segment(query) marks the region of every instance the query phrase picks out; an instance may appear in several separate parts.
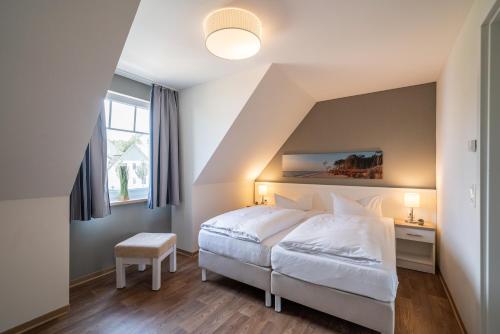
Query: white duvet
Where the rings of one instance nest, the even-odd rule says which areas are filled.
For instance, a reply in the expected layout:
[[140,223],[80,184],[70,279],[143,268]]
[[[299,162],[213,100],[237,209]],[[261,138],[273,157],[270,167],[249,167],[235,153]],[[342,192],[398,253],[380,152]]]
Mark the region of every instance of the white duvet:
[[282,240],[279,244],[282,248],[293,251],[313,254],[317,254],[321,256],[333,257],[344,261],[359,264],[373,264],[382,262],[382,246],[386,241],[386,236],[384,223],[379,217],[373,217],[342,215],[323,214],[312,217],[295,229]]
[[243,240],[259,243],[267,238],[304,220],[309,215],[305,211],[293,209],[287,209],[276,207],[258,205],[228,212],[215,217],[205,222],[201,225],[201,229]]

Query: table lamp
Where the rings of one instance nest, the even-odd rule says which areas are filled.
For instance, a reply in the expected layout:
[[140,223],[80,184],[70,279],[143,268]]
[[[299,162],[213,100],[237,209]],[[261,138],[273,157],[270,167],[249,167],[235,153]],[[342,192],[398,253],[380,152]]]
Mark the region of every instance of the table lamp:
[[258,195],[261,196],[261,203],[259,204],[265,204],[265,198],[264,200],[265,195],[267,195],[268,188],[267,185],[259,185],[258,188]]
[[414,208],[416,208],[420,207],[420,195],[417,193],[412,193],[408,192],[404,194],[404,203],[405,207],[410,208],[410,210],[407,221],[406,222],[413,223],[417,223],[420,221],[415,220],[414,213]]

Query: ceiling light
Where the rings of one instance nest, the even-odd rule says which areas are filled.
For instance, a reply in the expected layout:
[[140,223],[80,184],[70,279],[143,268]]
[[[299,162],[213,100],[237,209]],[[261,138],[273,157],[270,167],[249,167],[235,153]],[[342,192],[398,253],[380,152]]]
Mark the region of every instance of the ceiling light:
[[253,56],[259,51],[261,44],[261,36],[262,32],[261,23],[256,15],[246,10],[238,8],[223,8],[213,12],[207,16],[204,22],[205,40],[207,49],[213,54],[219,57],[232,60],[243,59]]

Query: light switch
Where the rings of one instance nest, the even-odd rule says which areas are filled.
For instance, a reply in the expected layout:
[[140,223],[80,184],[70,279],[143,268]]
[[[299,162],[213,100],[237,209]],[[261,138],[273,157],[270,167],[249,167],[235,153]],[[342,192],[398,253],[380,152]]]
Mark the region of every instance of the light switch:
[[475,208],[476,206],[476,186],[474,183],[469,189],[469,195],[470,201],[473,207]]

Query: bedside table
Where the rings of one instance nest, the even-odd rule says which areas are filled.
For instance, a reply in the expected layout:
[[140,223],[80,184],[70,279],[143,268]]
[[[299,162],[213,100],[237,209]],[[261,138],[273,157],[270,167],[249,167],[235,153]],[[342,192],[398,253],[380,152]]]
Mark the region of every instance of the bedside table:
[[414,224],[405,222],[403,219],[395,219],[396,254],[396,262],[398,267],[431,273],[435,274],[435,241],[436,229],[434,224],[427,222],[423,225]]

